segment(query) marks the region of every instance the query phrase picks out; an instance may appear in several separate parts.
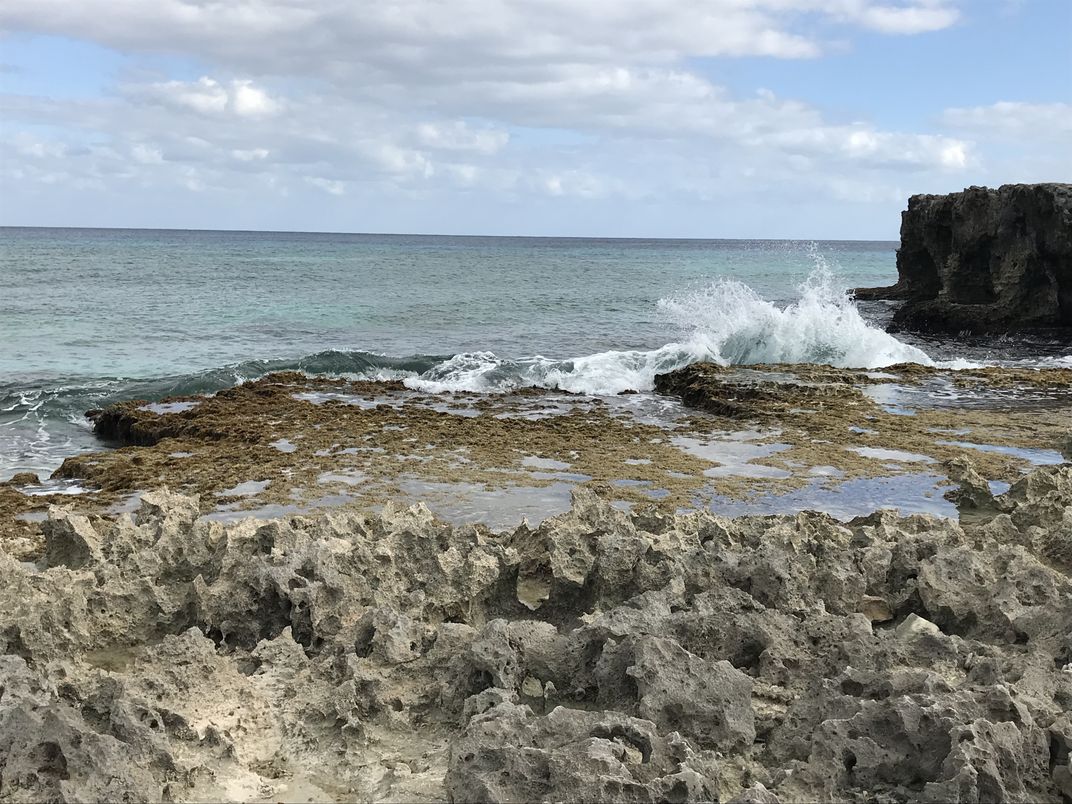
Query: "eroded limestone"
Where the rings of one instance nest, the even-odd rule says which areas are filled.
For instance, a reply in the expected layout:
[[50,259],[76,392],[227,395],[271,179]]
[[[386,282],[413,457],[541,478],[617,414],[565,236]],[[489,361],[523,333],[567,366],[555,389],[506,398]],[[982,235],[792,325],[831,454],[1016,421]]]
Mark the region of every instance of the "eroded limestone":
[[710,513],[623,512],[581,488],[569,513],[506,533],[442,523],[422,507],[387,506],[378,514],[336,511],[314,516],[223,524],[200,518],[198,500],[164,491],[146,494],[137,513],[92,521],[55,507],[50,511],[43,558],[34,566],[0,551],[0,796],[7,800],[364,800],[736,800],[1061,801],[1068,791],[1072,700],[1072,584],[1063,558],[1072,508],[1072,466],[1038,469],[997,499],[993,515],[963,522],[885,512],[843,523],[822,514],[726,519]]

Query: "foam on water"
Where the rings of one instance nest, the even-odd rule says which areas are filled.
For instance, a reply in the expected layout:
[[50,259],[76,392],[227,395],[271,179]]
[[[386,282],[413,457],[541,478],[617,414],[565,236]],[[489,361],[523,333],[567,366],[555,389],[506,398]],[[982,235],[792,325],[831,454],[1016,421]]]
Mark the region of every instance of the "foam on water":
[[1045,367],[1060,368],[1072,368],[1072,354],[1059,357],[1050,357],[1044,358],[1039,361],[1040,365]]
[[700,345],[717,354],[721,362],[733,364],[780,363],[824,363],[847,368],[879,368],[902,362],[933,363],[922,350],[906,344],[864,320],[851,297],[841,286],[821,255],[815,255],[816,269],[798,288],[798,299],[782,307],[763,298],[747,285],[735,280],[721,279],[687,295],[660,300],[659,306],[670,318],[691,331],[690,344]]
[[643,391],[653,388],[655,375],[707,359],[727,366],[766,363],[824,363],[843,368],[879,368],[905,362],[935,365],[926,353],[865,322],[849,294],[839,284],[820,254],[816,256],[816,269],[798,289],[798,299],[781,306],[763,298],[740,280],[720,279],[681,295],[660,300],[658,307],[665,319],[681,333],[680,339],[653,350],[609,351],[558,362],[539,356],[508,362],[489,352],[458,354],[428,371],[404,380],[409,387],[430,392],[506,390],[523,385],[535,385],[581,393],[612,395],[628,390]]

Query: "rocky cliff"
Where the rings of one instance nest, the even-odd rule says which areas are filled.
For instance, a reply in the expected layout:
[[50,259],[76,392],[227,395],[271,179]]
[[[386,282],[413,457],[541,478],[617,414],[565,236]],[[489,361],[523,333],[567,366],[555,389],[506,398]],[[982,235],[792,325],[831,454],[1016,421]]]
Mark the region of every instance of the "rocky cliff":
[[909,198],[908,209],[902,213],[901,244],[897,257],[898,283],[890,288],[858,289],[858,299],[890,298],[906,300],[894,317],[891,328],[930,331],[1000,332],[1030,328],[1072,327],[1072,184],[1003,185],[997,189],[975,187],[947,195],[917,195]]

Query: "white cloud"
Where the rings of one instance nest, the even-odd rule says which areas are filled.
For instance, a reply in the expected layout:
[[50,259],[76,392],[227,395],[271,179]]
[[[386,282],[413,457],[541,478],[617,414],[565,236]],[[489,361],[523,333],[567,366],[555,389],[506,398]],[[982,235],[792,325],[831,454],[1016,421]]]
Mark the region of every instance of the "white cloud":
[[[1050,181],[1067,181],[1072,173],[1072,104],[1060,102],[1042,103],[1015,101],[1000,101],[987,105],[948,108],[940,117],[940,124],[954,132],[971,138],[973,148],[981,157],[967,162],[977,167],[973,174],[973,183],[996,185],[1006,183]],[[960,155],[951,151],[946,157],[955,163]]]
[[411,148],[403,147],[391,142],[381,140],[361,144],[360,148],[362,152],[378,166],[382,169],[400,176],[413,176],[429,178],[436,172],[431,160],[421,151]]
[[263,148],[254,148],[250,149],[231,149],[231,155],[236,159],[243,162],[249,162],[263,160],[269,156],[270,150]]
[[343,195],[346,190],[345,184],[340,181],[328,179],[321,177],[305,177],[305,181],[309,184],[329,194],[339,196]]
[[180,182],[186,189],[192,192],[202,192],[208,187],[202,172],[192,167],[185,166],[179,169]]
[[260,118],[272,116],[280,110],[280,104],[249,79],[237,79],[224,83],[204,75],[195,82],[171,81],[126,86],[124,91],[133,98],[142,101],[188,110],[204,115],[232,115],[242,118]]
[[[354,102],[340,95],[284,96],[262,89],[272,105],[271,125],[263,125],[263,104],[238,111],[236,88],[257,88],[245,79],[204,78],[193,82],[127,83],[119,100],[58,103],[40,99],[6,98],[4,105],[29,122],[76,129],[110,145],[78,160],[63,159],[79,175],[176,185],[200,191],[235,185],[229,173],[264,177],[258,192],[285,194],[301,184],[338,197],[354,183],[383,182],[385,186],[412,191],[479,188],[490,193],[588,199],[656,197],[679,193],[703,199],[769,180],[814,181],[819,189],[834,187],[827,179],[836,174],[845,182],[876,182],[875,171],[958,171],[971,164],[971,143],[950,137],[880,130],[863,122],[849,125],[828,122],[817,108],[764,91],[741,99],[687,71],[619,69],[603,73],[566,76],[553,86],[515,88],[480,108],[500,124],[476,124],[455,118],[418,120],[404,109]],[[569,145],[539,144],[542,130],[559,129],[585,135]],[[38,138],[32,149],[66,152]],[[515,141],[506,126],[511,125],[529,133]],[[660,167],[641,171],[642,161]]]
[[623,182],[606,177],[597,175],[582,169],[577,169],[535,177],[535,183],[538,189],[553,197],[573,196],[584,199],[604,198],[613,193],[619,195],[628,193],[629,189]]
[[954,24],[959,19],[959,12],[944,3],[922,3],[906,7],[880,5],[862,8],[856,18],[864,26],[881,32],[895,34],[914,34],[944,29]]
[[18,132],[9,140],[9,146],[12,152],[22,157],[37,160],[62,159],[68,155],[68,149],[65,144],[55,141],[43,140],[38,136],[25,132]]
[[136,143],[131,150],[131,157],[137,162],[141,164],[160,164],[163,160],[162,154],[159,149],[142,143]]
[[951,108],[945,111],[942,117],[943,124],[953,128],[972,132],[984,136],[1018,139],[1026,136],[1035,139],[1064,139],[1072,135],[1072,104],[1058,102],[1052,103],[1032,103],[1003,101],[985,106]]
[[462,151],[473,151],[485,154],[494,154],[506,146],[509,140],[509,134],[505,130],[489,127],[475,128],[463,121],[437,122],[422,123],[417,130],[418,139],[423,145],[433,148]]
[[965,167],[968,162],[967,146],[964,142],[952,141],[940,147],[940,160],[943,166],[956,169]]
[[269,116],[278,111],[278,103],[274,100],[263,90],[252,85],[252,81],[246,80],[232,82],[229,103],[235,114],[244,117],[260,117]]
[[710,57],[815,58],[859,29],[904,35],[948,27],[957,21],[956,5],[945,0],[400,0],[358,2],[273,0],[5,0],[0,6],[0,28],[88,39],[128,54],[175,55],[183,66],[198,65],[197,79],[167,73],[168,60],[129,61],[118,86],[96,98],[56,102],[43,97],[0,97],[0,116],[35,129],[31,143],[0,142],[15,158],[0,161],[0,177],[29,187],[36,181],[103,182],[116,189],[181,187],[201,194],[250,192],[264,199],[304,194],[325,203],[335,197],[443,194],[475,190],[512,203],[681,198],[688,203],[770,190],[886,199],[905,174],[958,173],[971,169],[980,157],[969,137],[884,129],[873,124],[834,119],[821,108],[767,91],[733,93],[708,76]]
[[952,26],[958,16],[953,0],[616,0],[612,2],[584,2],[580,0],[406,0],[340,3],[335,0],[253,0],[205,3],[200,0],[6,0],[0,8],[0,23],[4,28],[75,36],[122,49],[190,54],[252,74],[310,74],[337,79],[423,75],[424,80],[456,81],[460,76],[478,77],[494,65],[510,64],[519,72],[539,73],[541,65],[561,63],[617,63],[625,53],[636,63],[667,63],[685,56],[770,56],[782,58],[816,57],[825,43],[795,28],[802,17],[896,33],[914,33]]

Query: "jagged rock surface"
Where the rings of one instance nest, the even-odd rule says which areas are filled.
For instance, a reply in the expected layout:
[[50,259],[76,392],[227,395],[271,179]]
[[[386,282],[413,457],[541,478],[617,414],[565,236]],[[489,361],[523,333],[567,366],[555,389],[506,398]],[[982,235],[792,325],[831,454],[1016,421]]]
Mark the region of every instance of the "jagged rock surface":
[[902,217],[900,248],[897,255],[898,283],[890,288],[859,289],[856,296],[861,299],[886,298],[906,300],[895,314],[890,327],[923,331],[948,331],[999,332],[1027,328],[1072,328],[1072,184],[1034,184],[1030,185],[1003,185],[998,190],[974,186],[956,194],[912,196]]
[[880,513],[844,524],[822,514],[726,519],[710,514],[622,513],[588,492],[578,492],[571,512],[507,534],[443,524],[421,507],[223,525],[198,518],[197,501],[162,491],[146,494],[139,512],[104,521],[53,509],[45,529],[47,549],[39,566],[0,557],[0,801],[194,800],[739,801],[1069,801],[1072,734],[1072,466],[1039,469],[996,500],[991,516],[963,526],[945,519]]

